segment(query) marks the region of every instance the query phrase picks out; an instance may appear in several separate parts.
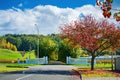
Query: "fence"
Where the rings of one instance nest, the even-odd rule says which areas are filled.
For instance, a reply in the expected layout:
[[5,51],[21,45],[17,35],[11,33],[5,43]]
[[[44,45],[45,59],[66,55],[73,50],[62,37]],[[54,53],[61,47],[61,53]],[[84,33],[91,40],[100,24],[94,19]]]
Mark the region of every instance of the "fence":
[[18,60],[18,64],[23,64],[21,63],[28,64],[48,64],[48,57],[46,56],[42,57],[44,58],[40,58],[30,59],[26,59],[25,62],[20,62],[19,58]]
[[[91,57],[86,57],[74,58],[69,57],[71,56],[68,57],[67,55],[66,60],[66,64],[90,64],[91,62]],[[111,56],[113,57],[109,56],[98,56],[100,57],[96,57],[94,61],[94,64],[99,63],[111,63],[112,60],[118,57],[120,57],[120,56]]]

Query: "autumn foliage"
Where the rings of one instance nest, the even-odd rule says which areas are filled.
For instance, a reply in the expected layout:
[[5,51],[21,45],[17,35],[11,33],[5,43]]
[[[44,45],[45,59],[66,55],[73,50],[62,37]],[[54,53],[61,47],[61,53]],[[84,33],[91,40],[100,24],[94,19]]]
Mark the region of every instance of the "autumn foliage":
[[109,23],[108,21],[104,20],[99,20],[99,21],[95,19],[95,18],[91,16],[88,16],[84,18],[73,22],[70,24],[65,24],[64,26],[60,27],[62,36],[62,38],[68,38],[73,44],[74,45],[79,44],[83,49],[88,51],[92,57],[91,60],[91,70],[95,69],[94,68],[94,61],[95,57],[101,55],[103,51],[110,50],[110,49],[115,50],[116,50],[116,48],[120,46],[120,28],[115,26],[115,24],[113,23]]
[[112,4],[114,0],[101,0],[103,1],[99,0],[96,0],[96,5],[100,7],[103,12],[103,16],[106,18],[110,18],[112,13],[111,14],[111,10],[117,10],[113,15],[115,16],[113,16],[114,18],[117,22],[120,21],[120,10],[116,9],[113,8],[112,5]]
[[7,40],[3,39],[0,41],[0,48],[5,49],[14,50],[12,51],[17,51],[17,47],[11,43],[6,41]]
[[110,18],[111,14],[112,4],[113,0],[105,0],[104,2],[100,2],[100,0],[96,0],[96,4],[101,7],[101,9],[103,12],[103,16],[106,18]]

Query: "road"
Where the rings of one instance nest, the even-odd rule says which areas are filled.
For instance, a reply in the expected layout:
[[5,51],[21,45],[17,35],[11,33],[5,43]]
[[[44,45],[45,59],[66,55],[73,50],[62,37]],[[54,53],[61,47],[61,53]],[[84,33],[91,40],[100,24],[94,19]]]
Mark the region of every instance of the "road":
[[17,71],[13,72],[5,73],[0,74],[0,80],[80,80],[78,76],[77,78],[77,76],[72,74],[71,71],[71,70],[76,67],[71,66],[63,65],[41,65],[43,66],[38,66],[30,67],[28,70],[24,71]]

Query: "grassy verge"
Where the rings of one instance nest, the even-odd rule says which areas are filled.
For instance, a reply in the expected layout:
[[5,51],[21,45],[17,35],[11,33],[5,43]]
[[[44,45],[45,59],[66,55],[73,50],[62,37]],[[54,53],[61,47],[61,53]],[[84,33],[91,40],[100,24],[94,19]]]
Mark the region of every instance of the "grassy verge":
[[7,63],[0,63],[0,72],[4,72],[15,71],[23,70],[27,70],[29,66],[35,66],[35,64],[19,64]]
[[4,67],[0,67],[0,72],[4,72],[15,71],[26,70],[28,68],[16,68]]
[[[112,65],[110,64],[96,64],[94,65],[95,69],[100,69],[111,70],[112,68],[111,69]],[[89,64],[75,64],[72,66],[76,66],[82,68],[90,68],[92,66]]]

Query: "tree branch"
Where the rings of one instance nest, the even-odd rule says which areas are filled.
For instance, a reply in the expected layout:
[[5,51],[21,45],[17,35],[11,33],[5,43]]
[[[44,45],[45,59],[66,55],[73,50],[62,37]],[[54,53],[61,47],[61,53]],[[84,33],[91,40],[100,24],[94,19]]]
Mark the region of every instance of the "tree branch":
[[109,41],[105,41],[102,45],[102,41],[101,40],[100,46],[94,50],[94,52],[98,51],[98,49],[102,47],[102,46],[108,42]]
[[98,53],[101,53],[96,55],[96,56],[101,55],[102,52],[107,49],[111,47],[112,45],[111,43],[110,45],[103,49]]

